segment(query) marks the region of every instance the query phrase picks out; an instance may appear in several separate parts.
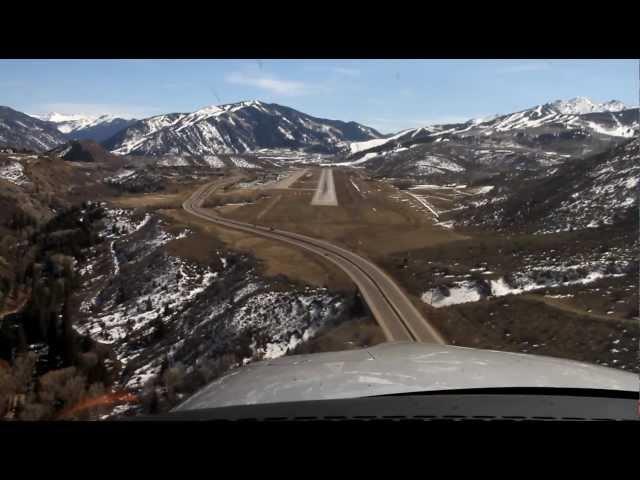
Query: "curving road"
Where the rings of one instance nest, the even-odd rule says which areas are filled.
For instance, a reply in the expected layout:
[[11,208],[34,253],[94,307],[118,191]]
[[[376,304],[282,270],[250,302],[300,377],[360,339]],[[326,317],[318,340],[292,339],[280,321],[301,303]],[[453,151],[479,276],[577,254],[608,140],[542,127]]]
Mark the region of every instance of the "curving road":
[[291,232],[260,226],[223,218],[201,207],[204,201],[220,184],[216,182],[199,187],[182,205],[187,212],[218,225],[280,241],[293,245],[322,256],[339,267],[354,281],[389,341],[412,341],[445,344],[444,339],[435,328],[428,323],[397,284],[382,270],[370,261],[350,251],[326,241]]

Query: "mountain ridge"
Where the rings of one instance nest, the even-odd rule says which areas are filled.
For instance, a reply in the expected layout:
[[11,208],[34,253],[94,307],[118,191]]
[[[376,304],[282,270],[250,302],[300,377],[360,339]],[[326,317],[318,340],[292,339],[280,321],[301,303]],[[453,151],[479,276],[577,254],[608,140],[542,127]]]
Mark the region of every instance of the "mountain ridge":
[[48,150],[66,141],[65,136],[50,122],[41,120],[6,106],[0,106],[0,146],[13,148],[24,149],[40,152]]
[[[544,168],[573,157],[582,157],[607,150],[615,145],[635,137],[640,130],[638,118],[640,113],[637,107],[619,109],[626,106],[617,100],[599,104],[584,101],[579,97],[557,107],[557,101],[539,105],[517,112],[486,118],[482,121],[472,120],[463,123],[446,125],[432,125],[403,131],[380,141],[351,143],[343,165],[359,165],[385,177],[397,175],[417,177],[445,175],[451,182],[454,171],[459,178],[461,172],[467,173],[481,170],[495,172],[512,168]],[[563,113],[568,109],[589,111],[581,114]]]
[[172,154],[207,155],[221,153],[245,153],[265,148],[277,148],[332,153],[340,151],[347,142],[378,138],[383,136],[374,129],[354,122],[318,118],[282,105],[252,100],[217,106],[207,106],[190,113],[172,113],[142,119],[103,142],[104,147],[117,154],[152,155]]
[[133,123],[136,119],[128,119],[108,114],[98,115],[64,114],[54,112],[50,112],[45,114],[29,115],[35,118],[52,123],[68,140],[92,140],[98,142],[102,142]]

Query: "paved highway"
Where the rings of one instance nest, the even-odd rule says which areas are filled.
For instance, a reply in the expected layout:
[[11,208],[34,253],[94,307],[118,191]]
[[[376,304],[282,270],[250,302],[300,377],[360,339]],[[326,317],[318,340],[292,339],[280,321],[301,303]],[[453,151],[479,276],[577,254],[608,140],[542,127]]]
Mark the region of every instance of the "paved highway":
[[387,274],[370,261],[350,251],[326,241],[295,233],[223,218],[202,207],[204,201],[221,183],[215,182],[201,187],[183,203],[183,208],[189,213],[222,226],[277,240],[293,245],[322,256],[339,267],[354,281],[389,341],[412,341],[442,344],[446,343],[440,333],[426,321],[407,296]]

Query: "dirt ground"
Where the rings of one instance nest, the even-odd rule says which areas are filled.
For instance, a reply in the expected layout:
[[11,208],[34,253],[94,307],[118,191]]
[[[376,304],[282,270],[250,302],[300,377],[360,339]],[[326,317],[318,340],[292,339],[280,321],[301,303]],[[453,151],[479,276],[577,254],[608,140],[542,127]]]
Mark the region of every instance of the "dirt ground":
[[[471,347],[540,354],[589,362],[638,372],[638,340],[640,333],[637,281],[627,275],[619,278],[604,278],[586,285],[580,284],[462,304],[436,309],[421,302],[420,309],[453,344]],[[507,237],[488,234],[478,234],[471,238],[425,248],[394,253],[381,260],[381,265],[395,276],[414,298],[436,285],[461,279],[473,269],[483,267],[493,273],[480,276],[486,279],[495,279],[551,256],[555,258],[573,258],[623,245],[625,239],[613,230],[606,235],[607,245],[603,245],[603,232],[579,232],[541,236],[519,236]],[[564,296],[553,298],[551,294]]]
[[129,194],[124,194],[116,197],[112,197],[107,200],[116,207],[125,208],[168,209],[176,209],[181,208],[182,203],[187,199],[199,184],[192,183],[186,184],[168,184],[164,191],[151,193]]
[[[279,200],[267,199],[235,209],[227,215],[231,218],[248,222],[272,226],[329,240],[344,246],[375,261],[388,254],[406,249],[415,249],[447,242],[465,237],[433,225],[431,215],[406,195],[401,199],[391,199],[390,195],[401,195],[389,185],[380,182],[363,180],[358,173],[335,169],[334,176],[339,205],[335,207],[314,206],[310,204],[314,190],[278,190]],[[302,177],[292,187],[316,185],[320,169],[312,169],[311,181]],[[352,186],[352,180],[361,191]]]
[[[218,214],[246,222],[272,226],[330,240],[370,258],[394,276],[407,291],[411,299],[454,345],[541,354],[586,361],[632,370],[637,369],[638,321],[625,319],[629,305],[594,304],[592,295],[575,293],[573,298],[552,298],[539,294],[512,296],[437,309],[424,304],[420,299],[433,268],[445,267],[452,273],[476,267],[480,258],[500,264],[491,279],[516,266],[518,255],[510,255],[515,251],[533,251],[554,247],[547,239],[529,239],[497,238],[487,235],[478,238],[474,232],[457,233],[435,225],[431,213],[418,202],[388,183],[366,179],[360,172],[341,169],[333,170],[339,207],[321,207],[309,205],[314,192],[310,185],[317,183],[320,169],[310,169],[308,174],[294,183],[290,189],[261,190],[267,194],[261,198],[252,195],[251,189],[244,189],[241,195],[254,200],[251,204],[215,207]],[[129,197],[120,205],[160,208],[159,213],[176,225],[187,225],[199,234],[191,243],[173,246],[186,255],[205,258],[207,250],[220,245],[233,250],[249,252],[255,255],[264,274],[269,276],[284,275],[293,281],[340,291],[354,291],[354,286],[343,272],[323,259],[277,242],[219,227],[190,215],[178,208],[189,191],[179,191]],[[299,349],[299,353],[346,349],[379,343],[385,339],[376,323],[369,317],[329,327]],[[430,197],[429,202],[442,208],[450,201],[452,194],[447,192],[441,199]],[[240,190],[230,186],[219,196],[234,199]],[[605,309],[616,308],[613,316],[605,314]],[[589,249],[594,246],[587,242],[579,248]]]
[[[390,272],[412,293],[419,295],[428,289],[441,284],[447,284],[454,278],[460,280],[474,268],[484,267],[493,273],[481,276],[487,280],[497,279],[513,272],[520,271],[528,264],[535,265],[546,257],[563,258],[573,258],[623,246],[626,241],[625,233],[612,229],[604,233],[595,231],[575,232],[541,236],[525,235],[508,237],[488,234],[477,234],[472,238],[426,248],[398,252],[381,259],[381,265]],[[552,293],[571,297],[559,298],[545,297],[546,291],[527,294],[549,305],[589,316],[598,316],[623,319],[637,316],[638,296],[637,281],[630,276],[619,278],[608,278],[586,285],[577,285],[555,288]],[[603,245],[603,238],[607,238],[607,244]]]
[[295,189],[306,189],[315,190],[317,185],[320,178],[321,169],[310,169],[300,178],[292,184],[290,188]]
[[[181,204],[198,185],[173,185],[162,193],[125,195],[113,199],[111,204],[124,208],[152,209],[159,213],[176,231],[186,227],[194,231],[186,238],[170,242],[166,247],[169,253],[216,267],[215,263],[219,263],[218,249],[226,249],[250,253],[256,257],[260,273],[266,276],[284,276],[294,283],[327,288],[334,291],[352,294],[356,287],[342,271],[322,258],[283,244],[245,233],[219,227],[191,215],[181,209]],[[373,318],[366,315],[335,326],[331,324],[303,347],[315,351],[340,350],[379,343],[385,340],[382,331]],[[215,207],[216,214],[229,215],[245,206],[223,204],[225,200],[236,200],[240,197],[255,200],[257,192],[250,189],[238,189],[228,188],[215,195],[222,200],[222,206]],[[258,200],[258,216],[262,217],[277,205],[283,196],[299,193],[293,190],[277,190]]]
[[355,287],[348,277],[340,270],[332,264],[319,257],[281,243],[230,229],[219,227],[211,223],[193,216],[182,210],[163,210],[159,212],[168,220],[196,229],[209,238],[222,243],[225,248],[242,252],[248,252],[254,254],[260,262],[261,272],[267,276],[285,275],[293,281],[320,287],[324,287],[339,291],[353,291]]
[[[217,268],[220,261],[217,251],[226,249],[249,253],[256,257],[258,272],[269,277],[283,276],[293,283],[327,288],[333,291],[351,294],[355,291],[355,286],[343,271],[322,258],[283,244],[245,233],[219,227],[189,214],[180,208],[183,202],[200,183],[167,185],[166,189],[160,193],[122,195],[108,199],[112,205],[123,208],[135,208],[142,211],[153,210],[162,216],[176,232],[189,227],[193,232],[188,237],[170,242],[166,247],[169,253]],[[337,326],[330,325],[311,341],[308,348],[316,349],[331,348],[335,350],[356,348],[364,342],[371,344],[384,341],[384,334],[373,318],[365,315]],[[226,188],[214,195],[223,200],[214,210],[219,214],[229,214],[243,206],[235,205],[223,205],[226,200],[237,200],[239,196],[255,200],[257,192],[251,189]],[[274,207],[281,197],[281,191],[286,194],[289,190],[274,190],[259,200],[261,207]],[[222,183],[250,178],[245,176],[228,176],[221,180]]]
[[[222,214],[234,219],[256,224],[266,225],[329,240],[345,247],[382,265],[389,256],[399,252],[446,244],[453,241],[463,240],[467,237],[435,225],[432,214],[416,201],[388,183],[367,179],[361,172],[344,169],[334,169],[334,179],[339,205],[335,207],[314,206],[310,204],[315,190],[278,190],[276,195],[249,205],[244,205]],[[291,187],[317,185],[320,169],[310,169],[308,174],[296,182]],[[418,294],[408,290],[409,297],[418,308],[423,306]],[[392,269],[386,269],[407,290],[403,277]]]
[[508,296],[489,300],[457,305],[443,309],[428,308],[430,317],[438,328],[450,339],[452,344],[468,347],[537,354],[588,362],[638,372],[640,368],[638,361],[638,340],[640,336],[640,326],[636,320],[606,320],[594,318],[551,306],[526,296]]
[[[178,242],[172,242],[169,247],[175,250],[176,254],[198,261],[204,261],[209,258],[210,252],[216,248],[226,248],[255,255],[258,261],[261,273],[267,276],[284,275],[293,281],[339,291],[353,291],[355,287],[348,277],[339,269],[322,258],[307,253],[302,250],[246,233],[219,227],[189,214],[181,208],[183,202],[199,186],[208,180],[204,179],[197,183],[188,183],[168,184],[162,193],[133,194],[122,195],[108,198],[109,203],[119,208],[134,208],[142,210],[153,210],[162,215],[164,219],[177,228],[192,228],[196,235]],[[225,184],[251,179],[250,175],[229,175],[219,181],[223,186],[215,197],[234,200],[239,196],[253,199],[257,196],[256,191],[249,189],[224,188]],[[228,214],[241,207],[237,205],[225,205],[214,208],[217,214]],[[263,198],[262,204],[274,201],[272,196]]]

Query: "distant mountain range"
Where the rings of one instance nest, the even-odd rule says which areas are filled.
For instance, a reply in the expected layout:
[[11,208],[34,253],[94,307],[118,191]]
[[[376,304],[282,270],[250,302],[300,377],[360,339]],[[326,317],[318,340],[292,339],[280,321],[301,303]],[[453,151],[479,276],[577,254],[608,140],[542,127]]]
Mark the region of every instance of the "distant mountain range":
[[104,141],[118,132],[134,123],[136,119],[126,119],[109,115],[92,116],[74,115],[68,115],[57,113],[50,113],[42,115],[33,115],[35,118],[55,124],[56,128],[69,140],[92,140],[98,142]]
[[519,112],[455,124],[427,126],[403,131],[388,138],[351,143],[343,164],[363,166],[381,175],[392,176],[438,176],[449,178],[467,175],[472,178],[477,173],[502,171],[506,169],[546,167],[563,162],[568,158],[586,156],[607,150],[637,135],[639,131],[639,108],[628,108],[620,102],[614,101],[598,104],[584,98],[577,98],[569,101],[558,101],[536,106]]
[[546,166],[561,162],[572,156],[581,156],[605,150],[638,133],[638,108],[628,108],[617,100],[598,104],[582,96],[568,101],[559,100],[518,112],[454,124],[424,126],[385,136],[374,129],[357,123],[317,118],[281,105],[264,103],[256,100],[218,106],[209,106],[191,113],[172,113],[139,120],[119,118],[107,115],[95,117],[54,113],[30,116],[7,107],[0,107],[0,145],[42,151],[48,151],[71,140],[93,140],[117,155],[156,156],[168,155],[201,158],[222,154],[229,155],[268,151],[275,155],[279,151],[336,155],[344,164],[364,166],[382,175],[399,175],[420,176],[458,174],[479,169],[499,170],[504,168]]
[[620,101],[614,100],[602,103],[595,103],[591,100],[585,97],[577,97],[568,101],[556,100],[550,104],[553,109],[563,114],[582,114],[602,112],[618,112],[627,109],[628,107]]
[[110,150],[118,154],[148,155],[181,154],[200,156],[222,153],[246,153],[266,148],[273,149],[302,150],[306,152],[337,153],[348,143],[383,137],[380,133],[373,129],[354,122],[347,122],[317,118],[284,106],[256,101],[249,101],[219,106],[210,106],[191,113],[177,113],[157,116],[135,122],[103,143]]
[[56,127],[53,123],[35,118],[18,111],[12,109],[8,107],[0,106],[0,147],[8,147],[31,150],[40,152],[48,150],[55,147],[60,144],[66,142],[66,137]]
[[31,150],[41,152],[49,150],[70,140],[92,140],[98,142],[102,142],[124,128],[132,124],[136,120],[129,120],[106,115],[95,117],[90,117],[79,115],[67,115],[56,113],[51,113],[43,115],[28,115],[10,108],[0,106],[0,146]]

